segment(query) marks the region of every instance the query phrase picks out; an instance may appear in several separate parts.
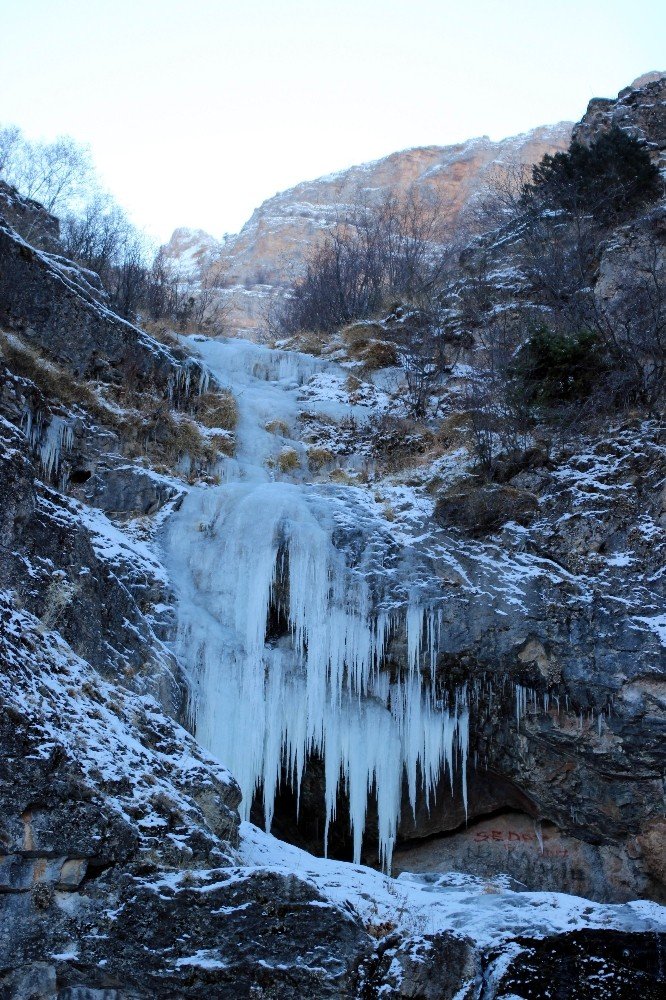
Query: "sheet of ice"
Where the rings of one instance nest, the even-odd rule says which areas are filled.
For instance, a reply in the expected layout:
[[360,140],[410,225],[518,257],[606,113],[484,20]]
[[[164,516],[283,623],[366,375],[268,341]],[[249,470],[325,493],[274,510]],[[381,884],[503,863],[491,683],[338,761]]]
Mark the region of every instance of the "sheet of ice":
[[[297,416],[304,397],[310,410],[332,417],[362,419],[361,407],[340,400],[336,388],[340,371],[336,364],[239,340],[208,341],[198,338],[192,342],[220,384],[230,387],[238,403],[237,454],[222,485],[192,489],[168,529],[165,558],[179,595],[178,653],[190,673],[192,719],[198,739],[232,769],[244,792],[243,815],[248,817],[254,791],[263,786],[265,820],[269,829],[283,765],[298,792],[307,756],[314,751],[324,758],[327,838],[341,782],[349,798],[355,858],[360,858],[368,795],[374,789],[378,801],[380,854],[389,867],[400,811],[403,768],[414,806],[419,780],[430,795],[444,771],[464,774],[467,751],[467,710],[464,696],[453,710],[436,702],[431,677],[439,634],[427,598],[428,571],[406,544],[399,545],[362,490],[306,483],[304,474],[282,474],[276,460],[285,443],[302,452],[305,446],[297,439]],[[399,628],[405,628],[409,662],[403,675],[390,685],[379,669],[389,636]],[[266,635],[271,618],[284,624]]]

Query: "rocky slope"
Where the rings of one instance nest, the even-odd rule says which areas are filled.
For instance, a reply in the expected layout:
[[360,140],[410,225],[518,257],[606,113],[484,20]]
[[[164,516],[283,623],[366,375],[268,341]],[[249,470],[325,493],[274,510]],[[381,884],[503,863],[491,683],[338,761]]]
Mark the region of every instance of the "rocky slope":
[[[164,640],[169,633],[172,600],[169,581],[148,540],[187,488],[183,475],[192,474],[193,429],[206,434],[188,415],[203,396],[202,365],[180,351],[167,348],[110,313],[88,287],[88,276],[29,245],[4,223],[0,251],[3,326],[1,391],[0,682],[2,688],[0,794],[0,994],[7,998],[200,996],[216,982],[219,996],[263,995],[262,981],[292,997],[331,981],[322,995],[344,994],[371,942],[359,922],[324,906],[318,893],[295,876],[238,868],[238,786],[227,770],[211,758],[175,720],[184,720],[184,677]],[[310,946],[298,947],[293,921],[304,934],[311,914]],[[190,434],[173,445],[174,425],[189,420]],[[156,471],[157,454],[174,471],[168,476]],[[227,962],[218,951],[223,940],[231,958]]]
[[[407,430],[400,370],[373,370],[336,340],[320,360],[250,345],[164,345],[111,313],[95,277],[59,257],[55,223],[11,191],[4,191],[0,238],[0,996],[52,1000],[145,1000],[149,997],[395,997],[491,1000],[536,996],[570,998],[658,996],[663,978],[663,909],[648,900],[663,900],[664,567],[666,507],[663,430],[655,418],[629,417],[562,442],[542,440],[529,460],[490,491],[469,490],[470,445],[453,418],[470,370],[461,363],[447,384],[448,426]],[[349,515],[331,529],[330,544],[359,564],[369,524],[387,576],[416,564],[439,617],[435,678],[440,693],[464,691],[470,722],[466,810],[461,798],[461,753],[429,803],[420,791],[413,814],[404,788],[394,879],[368,867],[318,858],[239,821],[240,790],[235,777],[192,736],[190,653],[175,634],[182,610],[165,535],[231,486],[251,490],[249,453],[276,496],[314,495]],[[320,852],[325,811],[321,762],[313,758],[303,778],[299,817],[286,782],[276,800],[275,831]],[[658,155],[661,91],[647,88],[604,107],[604,118],[637,121]],[[193,524],[189,550],[201,611],[212,607],[200,553],[219,542],[221,531],[210,517]],[[392,631],[383,667],[397,677],[415,657],[408,626]],[[266,629],[269,646],[288,654],[291,640],[278,585]],[[347,806],[341,793],[331,835],[331,853],[346,858],[350,849]],[[611,302],[621,274],[612,272],[618,242],[606,248],[598,293]],[[370,796],[364,861],[376,861],[377,816]],[[425,641],[416,648],[416,671],[427,679],[432,662]],[[224,388],[236,389],[239,420],[234,429]],[[217,594],[234,574],[218,567]],[[508,281],[501,294],[517,295],[522,286]]]
[[207,263],[212,241],[209,235],[177,229],[166,248],[167,257],[185,278],[192,278],[192,261],[204,261],[203,273],[220,286],[226,328],[242,336],[254,337],[267,323],[269,310],[280,290],[302,273],[306,256],[322,235],[342,217],[350,204],[379,199],[389,191],[401,193],[413,190],[423,197],[432,197],[441,204],[441,238],[444,243],[462,230],[474,231],[474,206],[488,185],[512,167],[538,162],[545,153],[567,148],[572,125],[564,122],[496,142],[485,136],[447,147],[434,146],[411,149],[298,185],[267,200],[257,209],[239,233],[217,246],[217,256],[211,272]]

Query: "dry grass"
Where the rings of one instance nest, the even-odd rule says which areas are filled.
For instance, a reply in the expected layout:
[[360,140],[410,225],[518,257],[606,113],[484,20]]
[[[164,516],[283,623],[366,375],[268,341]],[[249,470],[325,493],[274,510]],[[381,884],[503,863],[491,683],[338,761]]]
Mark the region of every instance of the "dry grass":
[[377,340],[370,340],[362,345],[356,345],[348,351],[352,358],[362,361],[366,370],[371,371],[391,367],[397,367],[399,363],[399,357],[394,345],[389,342]]
[[289,428],[285,422],[279,419],[275,419],[265,424],[265,430],[270,433],[284,437],[288,437],[289,433]]
[[454,413],[447,417],[434,432],[431,428],[410,419],[385,415],[374,421],[372,432],[373,455],[377,464],[377,470],[382,474],[400,473],[411,468],[423,467],[438,458],[462,447],[469,448],[471,444],[468,415],[461,413]]
[[345,386],[346,390],[350,396],[355,394],[361,389],[363,382],[356,376],[351,373],[347,375]]
[[383,329],[379,323],[365,322],[355,322],[342,329],[340,333],[343,343],[349,347],[367,342],[369,339],[382,337]]
[[529,491],[503,484],[485,483],[475,476],[463,476],[448,485],[446,489],[438,495],[435,516],[442,523],[459,527],[476,537],[492,534],[510,520],[524,526],[528,525],[536,515],[539,504],[537,496]]
[[238,411],[235,398],[229,390],[222,389],[215,391],[209,391],[201,394],[195,401],[194,411],[197,421],[207,428],[231,431],[235,429],[238,418]]
[[297,333],[291,337],[285,342],[285,346],[289,349],[298,351],[315,356],[320,356],[325,345],[323,342],[323,335],[307,331]]
[[[0,357],[12,372],[33,382],[45,396],[63,403],[74,405],[81,405],[94,410],[101,407],[106,415],[106,410],[96,394],[87,383],[78,381],[68,370],[58,364],[47,359],[43,354],[14,335],[1,332],[0,337]],[[113,414],[110,410],[108,418],[113,419]]]
[[141,317],[140,324],[141,329],[157,340],[166,345],[172,347],[177,346],[182,348],[182,344],[179,342],[178,337],[174,330],[165,324],[164,320],[157,320],[147,317]]
[[309,467],[312,471],[317,472],[321,470],[323,466],[334,460],[334,455],[330,450],[324,447],[310,447],[307,453]]
[[194,468],[210,465],[215,461],[218,452],[215,436],[208,437],[204,435],[196,422],[190,417],[170,410],[164,403],[154,414],[145,419],[140,428],[135,441],[146,456],[158,458],[167,466],[171,468],[187,457]]
[[379,323],[354,323],[341,331],[341,337],[349,357],[362,362],[366,370],[370,371],[399,365],[399,359],[395,346],[385,339],[385,332]]
[[294,448],[286,448],[281,451],[278,457],[277,462],[279,468],[282,473],[286,473],[294,471],[300,466],[300,461],[298,453]]
[[353,479],[349,476],[347,472],[341,468],[336,468],[330,472],[329,477],[331,482],[345,485],[349,485],[353,483]]
[[[210,436],[209,440],[214,449],[218,452],[228,457],[232,457],[235,453],[235,441],[232,436],[224,435],[214,435],[216,434]],[[219,475],[216,479],[219,483]]]
[[[176,466],[185,456],[189,457],[191,467],[198,470],[211,465],[221,452],[227,455],[233,454],[233,438],[221,435],[205,435],[193,417],[173,411],[167,401],[147,389],[139,393],[123,385],[98,385],[76,379],[68,369],[52,361],[16,336],[0,333],[0,356],[12,372],[31,381],[44,396],[49,404],[57,403],[82,408],[98,423],[117,432],[122,453],[129,458],[146,458],[155,466],[159,466],[166,472],[173,474]],[[225,424],[235,425],[235,401],[230,394],[206,393],[202,398],[204,402],[204,417],[215,421],[211,426],[231,430]]]
[[457,447],[467,444],[470,440],[471,430],[470,415],[463,411],[456,411],[447,415],[441,422],[437,431],[437,438],[443,446]]

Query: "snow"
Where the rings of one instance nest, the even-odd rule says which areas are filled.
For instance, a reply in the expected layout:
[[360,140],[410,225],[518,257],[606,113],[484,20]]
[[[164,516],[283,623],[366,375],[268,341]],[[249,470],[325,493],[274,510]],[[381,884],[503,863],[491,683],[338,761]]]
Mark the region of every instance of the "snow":
[[199,950],[193,955],[176,959],[175,964],[175,968],[190,967],[200,968],[210,970],[222,970],[228,968],[228,963],[220,960],[219,957],[215,957],[216,953],[204,950]]
[[241,825],[241,857],[247,865],[296,874],[317,889],[324,898],[343,909],[351,905],[366,926],[385,924],[408,936],[450,931],[470,937],[479,947],[497,947],[511,938],[522,935],[537,937],[585,928],[615,929],[629,931],[657,931],[666,929],[666,908],[646,900],[621,904],[599,904],[579,897],[550,892],[514,892],[501,876],[490,881],[458,873],[415,875],[404,873],[395,880],[361,865],[316,858],[300,849],[282,842],[246,822]]
[[650,630],[656,634],[659,639],[661,644],[666,647],[666,612],[665,614],[652,616],[635,616],[634,620],[642,623],[647,626]]
[[[102,679],[89,664],[79,658],[56,632],[47,631],[35,617],[14,607],[11,594],[0,590],[0,655],[7,668],[0,676],[0,696],[5,707],[15,706],[20,715],[30,720],[33,738],[45,760],[57,746],[75,760],[92,787],[107,786],[115,790],[107,799],[111,808],[142,832],[146,845],[163,833],[174,810],[181,816],[185,832],[206,826],[201,810],[191,795],[193,789],[233,784],[231,774],[198,746],[190,734],[165,716],[152,697],[134,694]],[[73,896],[64,894],[64,907]]]

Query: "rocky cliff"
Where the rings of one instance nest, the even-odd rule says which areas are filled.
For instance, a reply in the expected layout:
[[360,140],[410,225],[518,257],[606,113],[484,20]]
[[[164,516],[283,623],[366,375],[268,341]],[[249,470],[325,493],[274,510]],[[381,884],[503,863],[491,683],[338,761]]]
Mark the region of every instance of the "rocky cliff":
[[342,218],[350,205],[377,200],[389,192],[404,193],[411,190],[436,200],[441,206],[441,238],[444,243],[463,230],[474,231],[474,207],[488,185],[497,181],[503,173],[518,166],[538,162],[544,154],[568,147],[572,124],[563,122],[497,142],[481,137],[448,147],[435,146],[410,149],[299,185],[267,200],[257,209],[239,233],[218,246],[213,268],[210,272],[206,256],[211,251],[211,236],[177,230],[166,248],[167,256],[184,276],[192,277],[192,261],[204,260],[203,273],[220,286],[227,327],[242,336],[255,336],[266,324],[273,297],[302,273],[307,254],[330,228]]
[[[149,997],[332,997],[491,1000],[538,996],[579,1000],[659,995],[663,980],[663,820],[665,479],[663,430],[656,415],[636,413],[574,430],[564,441],[547,429],[518,466],[505,455],[502,478],[481,488],[473,475],[470,440],[458,419],[476,348],[453,369],[441,399],[446,419],[423,428],[409,421],[395,352],[381,355],[379,372],[358,347],[385,336],[396,316],[335,339],[321,359],[245,344],[189,340],[165,345],[111,313],[96,278],[60,257],[55,223],[6,189],[0,212],[0,995],[11,1000],[145,1000]],[[319,858],[326,815],[324,761],[312,754],[296,799],[285,767],[275,801],[274,831],[314,852],[279,841],[239,819],[240,789],[235,776],[203,746],[192,691],[203,659],[179,625],[193,613],[230,654],[229,628],[245,610],[254,578],[268,578],[270,595],[258,631],[265,663],[292,664],[294,633],[287,611],[299,550],[280,548],[282,576],[260,563],[264,510],[228,534],[215,506],[250,495],[256,482],[302,514],[323,509],[327,548],[351,571],[370,565],[373,585],[404,609],[418,584],[433,602],[427,627],[397,614],[380,664],[387,684],[415,674],[470,725],[451,742],[451,761],[435,775],[433,796],[403,788],[393,879],[368,866]],[[636,128],[658,156],[663,107],[659,81],[587,112],[582,133],[617,119]],[[531,294],[514,248],[499,239],[468,251],[468,273],[481,266],[494,291],[484,308],[509,305]],[[604,245],[594,292],[611,309],[626,270],[622,246],[655,226],[658,274],[665,266],[659,206]],[[219,552],[243,550],[257,562],[243,592],[221,602],[238,568],[220,563]],[[338,859],[350,854],[349,805],[341,784],[329,848]],[[369,786],[364,856],[375,865],[379,835],[376,802]],[[203,697],[227,707],[233,691],[215,686],[225,664],[218,663]],[[297,687],[272,688],[287,719]],[[497,153],[465,149],[483,173]],[[462,308],[457,318],[473,345],[479,332]],[[300,595],[305,609],[318,584],[315,567]],[[182,584],[189,574],[196,599],[186,606]],[[413,161],[405,176],[420,176],[431,168]],[[256,796],[253,817],[262,820],[262,794]],[[331,178],[331,197],[349,197]]]

